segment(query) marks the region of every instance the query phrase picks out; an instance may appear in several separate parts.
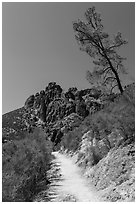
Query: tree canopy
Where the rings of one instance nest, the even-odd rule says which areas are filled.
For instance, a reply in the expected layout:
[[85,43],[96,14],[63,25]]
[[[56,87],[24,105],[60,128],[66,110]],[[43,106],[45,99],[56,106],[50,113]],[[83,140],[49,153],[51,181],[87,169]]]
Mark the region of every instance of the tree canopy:
[[84,51],[90,55],[93,59],[93,62],[95,66],[92,72],[88,71],[87,73],[87,77],[91,84],[93,84],[97,82],[101,82],[101,84],[107,86],[111,87],[111,91],[117,86],[121,93],[123,92],[123,89],[120,78],[120,74],[122,73],[126,74],[126,71],[123,65],[123,60],[126,59],[122,57],[117,53],[117,49],[121,47],[123,45],[127,43],[127,41],[122,39],[122,36],[120,32],[119,32],[115,35],[114,39],[110,39],[110,37],[108,33],[104,32],[104,28],[102,24],[100,14],[96,12],[95,7],[93,7],[88,9],[85,13],[86,21],[84,22],[80,20],[73,22],[73,28],[76,34],[75,37],[78,42],[80,46],[80,50]]

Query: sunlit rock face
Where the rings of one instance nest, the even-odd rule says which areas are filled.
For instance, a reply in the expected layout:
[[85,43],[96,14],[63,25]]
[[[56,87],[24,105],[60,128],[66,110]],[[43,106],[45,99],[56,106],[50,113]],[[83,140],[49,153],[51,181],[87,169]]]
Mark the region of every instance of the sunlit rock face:
[[121,131],[117,129],[113,129],[111,133],[103,138],[95,137],[95,135],[91,129],[82,136],[82,140],[81,141],[79,150],[78,155],[78,164],[84,166],[88,166],[90,167],[96,164],[103,158],[107,155],[111,148],[118,147],[124,139],[124,136],[123,136]]
[[[33,122],[36,122],[35,125],[37,125],[37,123],[37,121],[41,121],[45,123],[48,123],[53,122],[58,119],[59,115],[58,117],[59,113],[61,115],[63,111],[62,109],[61,111],[61,106],[62,104],[56,99],[61,99],[62,88],[54,82],[50,82],[52,83],[49,83],[45,90],[40,91],[40,93],[36,93],[35,96],[33,95],[29,97],[26,101],[24,106],[26,110],[27,113],[28,111],[28,116],[26,119],[28,122],[29,123],[28,119],[32,119],[32,114],[36,121]],[[60,107],[60,111],[59,109]],[[30,125],[31,127],[31,124]]]

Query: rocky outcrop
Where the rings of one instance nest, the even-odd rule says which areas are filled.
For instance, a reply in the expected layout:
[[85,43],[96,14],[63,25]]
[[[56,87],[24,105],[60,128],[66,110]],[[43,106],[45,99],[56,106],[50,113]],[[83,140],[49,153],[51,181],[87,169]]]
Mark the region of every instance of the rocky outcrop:
[[46,88],[38,93],[34,94],[36,95],[31,95],[26,101],[24,106],[26,111],[24,115],[24,119],[25,123],[29,130],[30,131],[35,126],[40,126],[47,127],[47,125],[57,123],[57,121],[61,120],[66,117],[74,113],[75,113],[81,117],[84,118],[90,114],[94,113],[102,107],[98,98],[99,97],[101,93],[98,91],[94,89],[87,89],[79,91],[78,91],[76,87],[69,88],[67,92],[63,94],[63,91],[61,87],[54,82],[50,82]]
[[[59,111],[59,100],[61,100],[61,98],[62,88],[54,82],[52,82],[46,87],[45,91],[43,90],[38,93],[35,94],[35,97],[34,95],[29,97],[26,101],[24,106],[26,111],[25,115],[24,113],[24,118],[26,125],[27,123],[28,128],[32,128],[34,126],[40,126],[41,123],[44,126],[48,123],[56,121],[58,118],[59,120],[59,113],[61,116],[61,111]],[[57,100],[58,98],[58,102]],[[60,108],[61,110],[61,107]]]
[[[79,91],[76,87],[69,88],[67,92],[63,92],[62,88],[54,82],[50,82],[45,89],[36,94],[31,96],[26,100],[25,105],[24,121],[30,133],[35,126],[42,127],[52,140],[54,144],[58,144],[63,135],[71,131],[81,123],[81,121],[89,115],[93,115],[98,111],[102,109],[106,106],[111,102],[112,105],[116,103],[115,99],[117,95],[115,94],[109,94],[111,95],[104,94],[99,90],[94,87],[94,88],[82,90]],[[92,129],[82,137],[82,143],[80,148],[79,157],[82,158],[84,163],[92,165],[96,164],[99,160],[106,156],[110,149],[115,147],[119,145],[123,141],[123,137],[122,132],[118,129],[114,128],[108,133],[103,133],[104,136],[101,138],[93,137],[92,139],[91,135]],[[129,91],[123,93],[123,101],[129,95]],[[83,150],[83,145],[84,143],[89,145],[84,145],[87,149]],[[88,157],[86,152],[90,152],[91,155]],[[130,87],[126,88],[130,90]],[[90,137],[87,135],[90,134]],[[90,142],[91,144],[89,148]]]
[[56,124],[52,126],[49,132],[49,136],[51,139],[51,140],[56,147],[59,143],[60,144],[62,137],[70,131],[71,131],[75,128],[79,126],[79,125],[82,121],[82,117],[81,117],[75,113],[73,113],[68,116],[67,116],[55,123]]
[[81,117],[77,114],[75,113],[73,113],[68,116],[64,117],[64,119],[62,121],[62,125],[61,130],[63,133],[67,133],[68,131],[72,131],[75,127],[79,126],[80,122],[81,124],[82,118],[83,117]]

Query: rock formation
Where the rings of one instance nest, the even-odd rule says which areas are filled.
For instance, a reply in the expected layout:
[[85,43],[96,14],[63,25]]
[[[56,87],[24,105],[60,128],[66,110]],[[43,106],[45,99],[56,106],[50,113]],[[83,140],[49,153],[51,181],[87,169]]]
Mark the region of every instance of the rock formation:
[[[79,91],[76,87],[69,88],[67,92],[63,92],[63,90],[60,86],[55,83],[57,82],[50,82],[46,88],[38,93],[34,94],[36,95],[31,95],[26,101],[24,107],[26,111],[25,110],[24,119],[25,123],[29,131],[32,131],[33,127],[37,126],[41,126],[45,129],[48,125],[55,126],[53,125],[59,121],[64,120],[65,120],[66,117],[70,115],[75,113],[78,117],[82,117],[83,119],[90,114],[95,112],[101,108],[102,108],[101,103],[98,99],[101,94],[100,92],[94,89],[87,89]],[[60,128],[62,128],[61,125]]]

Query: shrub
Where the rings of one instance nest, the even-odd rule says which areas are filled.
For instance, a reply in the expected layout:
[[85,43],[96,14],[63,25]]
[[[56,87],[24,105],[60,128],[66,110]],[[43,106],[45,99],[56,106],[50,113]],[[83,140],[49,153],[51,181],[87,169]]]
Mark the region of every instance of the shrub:
[[[90,129],[94,133],[92,137],[97,139],[98,141],[103,140],[109,149],[116,144],[117,146],[121,145],[121,139],[117,137],[121,137],[124,141],[123,143],[124,145],[129,144],[135,140],[135,113],[134,98],[132,94],[128,94],[128,101],[125,95],[118,96],[116,100],[105,107],[101,110],[93,114],[86,117],[78,127],[69,132],[63,136],[61,144],[67,149],[74,152],[75,151],[79,149],[83,134],[87,133]],[[114,145],[111,145],[109,140],[108,137],[112,132],[118,132],[121,134],[117,136],[116,140]],[[100,159],[94,152],[94,157],[95,157],[97,156],[98,157],[94,159],[97,161]]]
[[51,148],[50,142],[46,140],[44,134],[41,130],[37,129],[35,129],[34,133],[29,134],[23,139],[19,141],[13,140],[15,141],[8,142],[3,145],[3,201],[6,202],[10,201],[11,202],[28,202],[32,201],[34,196],[41,191],[45,187],[47,183],[46,172],[49,167]]

